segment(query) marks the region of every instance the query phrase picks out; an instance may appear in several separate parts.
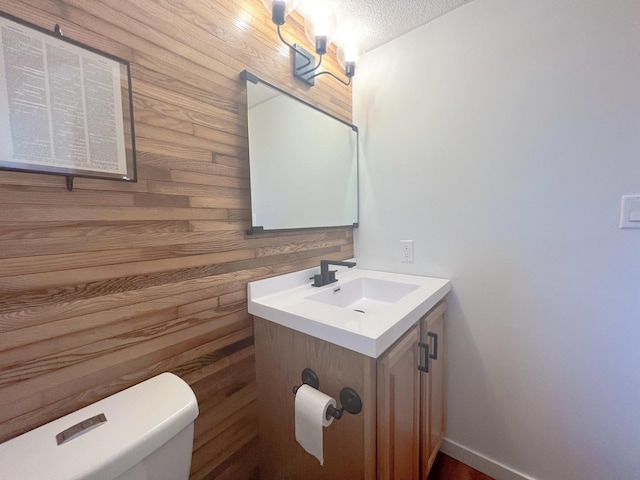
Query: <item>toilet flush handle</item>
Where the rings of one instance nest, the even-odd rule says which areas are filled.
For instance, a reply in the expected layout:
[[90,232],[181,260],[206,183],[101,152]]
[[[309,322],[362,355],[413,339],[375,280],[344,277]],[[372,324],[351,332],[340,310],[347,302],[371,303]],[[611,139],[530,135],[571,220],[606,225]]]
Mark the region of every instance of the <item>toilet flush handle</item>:
[[60,433],[56,434],[56,440],[58,445],[61,445],[101,425],[107,421],[106,417],[103,412],[97,415],[87,419],[72,426]]

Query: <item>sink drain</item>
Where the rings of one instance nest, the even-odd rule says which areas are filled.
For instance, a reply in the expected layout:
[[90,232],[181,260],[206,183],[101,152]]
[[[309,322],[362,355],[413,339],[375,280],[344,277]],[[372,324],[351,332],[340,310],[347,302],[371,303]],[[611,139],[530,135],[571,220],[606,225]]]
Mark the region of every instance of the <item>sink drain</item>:
[[355,312],[363,313],[364,315],[365,311],[358,309],[354,309]]

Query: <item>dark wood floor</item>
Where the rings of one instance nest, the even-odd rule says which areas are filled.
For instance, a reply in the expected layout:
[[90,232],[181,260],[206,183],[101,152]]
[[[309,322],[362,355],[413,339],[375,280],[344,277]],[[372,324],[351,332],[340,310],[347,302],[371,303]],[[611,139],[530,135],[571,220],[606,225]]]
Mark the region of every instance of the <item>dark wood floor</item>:
[[427,480],[495,480],[490,477],[442,453],[439,453],[429,475]]

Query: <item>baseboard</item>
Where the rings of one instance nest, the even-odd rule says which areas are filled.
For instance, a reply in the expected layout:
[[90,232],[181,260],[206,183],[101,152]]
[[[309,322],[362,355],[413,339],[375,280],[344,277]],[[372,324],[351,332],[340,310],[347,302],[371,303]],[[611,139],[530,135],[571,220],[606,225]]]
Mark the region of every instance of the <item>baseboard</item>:
[[536,480],[535,478],[524,474],[507,466],[487,457],[456,442],[445,438],[441,447],[441,451],[445,454],[489,476],[498,480]]

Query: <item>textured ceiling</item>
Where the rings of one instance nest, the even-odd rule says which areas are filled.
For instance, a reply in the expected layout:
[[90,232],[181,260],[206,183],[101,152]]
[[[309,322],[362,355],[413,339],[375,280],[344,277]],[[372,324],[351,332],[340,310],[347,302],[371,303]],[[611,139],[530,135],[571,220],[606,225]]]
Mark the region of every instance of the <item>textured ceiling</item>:
[[335,40],[337,44],[346,37],[351,35],[357,46],[359,52],[363,53],[383,44],[454,9],[471,0],[299,0],[296,10],[303,16],[308,15],[315,4],[327,4],[331,6],[337,15],[339,23],[339,33]]

